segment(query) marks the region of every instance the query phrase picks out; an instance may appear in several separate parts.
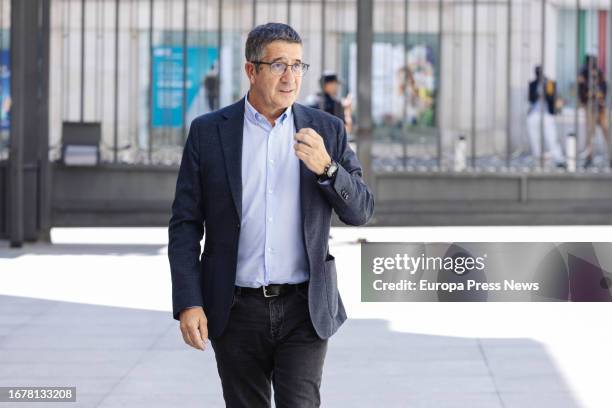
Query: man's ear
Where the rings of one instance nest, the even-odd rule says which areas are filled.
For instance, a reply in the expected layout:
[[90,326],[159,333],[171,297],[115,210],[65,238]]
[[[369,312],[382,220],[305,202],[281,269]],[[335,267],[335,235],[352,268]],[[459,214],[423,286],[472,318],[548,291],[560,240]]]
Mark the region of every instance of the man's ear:
[[247,62],[245,62],[245,71],[249,80],[250,83],[254,85],[255,81],[256,68],[254,64]]

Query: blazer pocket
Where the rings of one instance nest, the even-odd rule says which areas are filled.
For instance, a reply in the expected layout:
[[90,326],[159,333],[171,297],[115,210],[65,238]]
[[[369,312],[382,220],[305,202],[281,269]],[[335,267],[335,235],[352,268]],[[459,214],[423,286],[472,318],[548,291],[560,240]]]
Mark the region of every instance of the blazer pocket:
[[329,311],[332,317],[335,317],[338,311],[338,298],[337,275],[335,262],[335,258],[331,255],[329,253],[324,263],[324,277],[326,285],[327,297],[328,301]]

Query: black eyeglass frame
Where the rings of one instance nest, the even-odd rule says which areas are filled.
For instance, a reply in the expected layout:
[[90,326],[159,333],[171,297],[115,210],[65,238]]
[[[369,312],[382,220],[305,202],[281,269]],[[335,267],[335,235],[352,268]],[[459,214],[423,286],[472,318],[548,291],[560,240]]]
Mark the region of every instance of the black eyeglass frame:
[[[250,63],[257,64],[261,64],[268,65],[271,73],[281,76],[286,73],[288,67],[292,67],[292,72],[296,76],[302,76],[307,73],[309,66],[307,63],[299,62],[293,64],[289,64],[279,61],[268,62],[264,61],[249,61]],[[272,69],[273,64],[280,64],[285,66],[282,73],[275,73]],[[296,74],[293,68],[297,66],[301,66],[302,73]]]

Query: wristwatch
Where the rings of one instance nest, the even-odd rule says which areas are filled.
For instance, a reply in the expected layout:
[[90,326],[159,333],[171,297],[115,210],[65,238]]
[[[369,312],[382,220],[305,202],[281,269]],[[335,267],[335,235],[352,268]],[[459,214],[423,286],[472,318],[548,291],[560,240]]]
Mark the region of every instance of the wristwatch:
[[324,170],[323,174],[319,176],[319,181],[324,181],[330,179],[332,179],[335,175],[338,169],[338,163],[332,160],[324,169]]

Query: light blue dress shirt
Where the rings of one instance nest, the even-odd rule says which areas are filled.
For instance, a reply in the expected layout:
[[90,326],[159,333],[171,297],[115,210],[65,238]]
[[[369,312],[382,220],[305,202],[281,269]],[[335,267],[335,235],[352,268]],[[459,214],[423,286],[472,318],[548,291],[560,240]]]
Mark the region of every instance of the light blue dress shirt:
[[300,164],[293,147],[295,142],[293,137],[296,132],[291,105],[276,120],[274,126],[248,102],[248,94],[245,105],[242,152],[242,215],[237,264],[236,285],[246,287],[258,287],[269,284],[300,283],[309,279],[308,261],[304,246],[300,198]]

